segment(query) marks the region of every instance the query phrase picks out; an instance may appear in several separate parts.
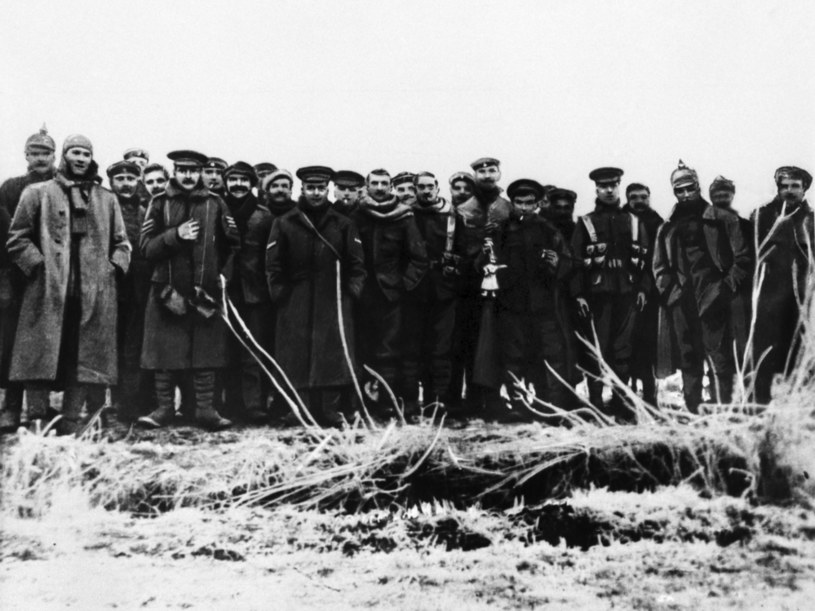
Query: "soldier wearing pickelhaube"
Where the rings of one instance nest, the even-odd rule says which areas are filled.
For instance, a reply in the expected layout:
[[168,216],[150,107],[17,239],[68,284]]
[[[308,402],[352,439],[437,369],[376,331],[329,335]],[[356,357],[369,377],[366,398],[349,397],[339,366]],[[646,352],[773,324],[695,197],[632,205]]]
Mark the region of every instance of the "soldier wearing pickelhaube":
[[795,365],[797,353],[800,347],[802,328],[798,326],[802,314],[800,304],[805,295],[815,235],[813,210],[805,196],[812,183],[812,175],[805,170],[795,166],[784,166],[775,171],[776,197],[753,212],[752,222],[756,228],[757,258],[759,277],[763,276],[758,295],[753,353],[754,366],[763,358],[755,377],[755,401],[766,405],[771,399],[771,387],[775,373],[789,375]]
[[703,373],[705,362],[709,364],[711,402],[731,402],[735,366],[734,341],[737,345],[744,340],[733,336],[733,330],[745,327],[732,324],[733,307],[732,303],[742,284],[749,281],[751,270],[750,253],[742,235],[738,219],[732,212],[712,206],[702,198],[697,173],[681,162],[671,175],[671,183],[678,203],[657,233],[653,256],[653,269],[656,286],[661,296],[658,366],[658,376],[670,375],[677,369],[681,369],[686,407],[696,413],[702,400]]
[[[23,190],[29,185],[49,180],[54,177],[55,144],[44,124],[39,132],[30,136],[26,141],[24,153],[27,164],[27,171],[24,175],[8,179],[0,185],[0,386],[6,389],[0,414],[0,430],[12,430],[20,424],[23,399],[23,384],[9,381],[8,374],[19,313],[21,291],[23,286],[23,277],[19,269],[13,265],[6,249],[9,228]],[[47,404],[47,395],[34,403],[38,405]],[[34,414],[34,418],[42,418],[46,414]]]
[[[583,268],[574,274],[572,280],[572,295],[576,298],[579,314],[583,321],[583,336],[599,347],[599,355],[620,379],[628,380],[632,351],[632,336],[637,315],[644,307],[651,280],[650,274],[644,272],[645,260],[650,244],[647,232],[643,224],[637,217],[622,210],[619,193],[620,180],[624,171],[613,167],[603,167],[592,171],[588,176],[596,185],[595,211],[579,218],[572,240],[573,256],[583,259]],[[590,402],[599,409],[603,409],[603,382],[595,378],[600,371],[598,362],[594,358],[587,381]],[[626,418],[619,395],[615,392],[611,407],[614,413]]]
[[174,417],[175,387],[182,386],[190,376],[194,390],[197,422],[206,429],[219,430],[231,425],[230,421],[220,416],[214,406],[215,392],[215,372],[227,364],[227,328],[218,314],[219,275],[228,275],[228,264],[240,243],[237,226],[224,201],[204,186],[200,176],[208,157],[196,151],[173,151],[167,155],[174,163],[174,177],[168,182],[165,192],[154,197],[147,212],[141,233],[140,246],[146,258],[154,264],[152,283],[145,316],[145,332],[141,362],[144,368],[154,371],[157,409],[138,420],[141,425],[157,428],[169,424]]

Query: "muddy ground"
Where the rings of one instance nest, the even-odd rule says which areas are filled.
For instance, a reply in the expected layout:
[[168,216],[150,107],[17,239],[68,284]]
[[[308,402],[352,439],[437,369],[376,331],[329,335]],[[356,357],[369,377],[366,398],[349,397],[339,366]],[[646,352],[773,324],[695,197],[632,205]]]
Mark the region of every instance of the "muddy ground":
[[[0,609],[327,609],[364,608],[403,609],[810,609],[815,595],[815,514],[805,502],[778,506],[756,503],[754,498],[712,494],[682,483],[641,493],[595,489],[573,491],[563,498],[535,504],[517,503],[504,507],[456,506],[442,499],[407,506],[394,503],[354,514],[338,508],[321,511],[280,504],[273,507],[177,506],[154,514],[92,507],[87,496],[69,488],[53,492],[50,510],[35,517],[4,511],[0,525]],[[199,433],[178,426],[158,435],[115,430],[105,444],[131,444],[147,462],[156,459],[139,443],[159,443],[183,463]],[[224,458],[243,435],[257,434],[239,431],[206,437],[216,448],[222,441]],[[16,442],[8,436],[2,440],[6,451]]]

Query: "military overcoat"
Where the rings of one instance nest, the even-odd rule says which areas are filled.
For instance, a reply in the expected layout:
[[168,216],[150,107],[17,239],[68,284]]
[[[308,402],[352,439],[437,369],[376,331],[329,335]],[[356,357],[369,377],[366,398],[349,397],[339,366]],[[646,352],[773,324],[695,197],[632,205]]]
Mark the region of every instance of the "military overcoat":
[[[199,287],[216,300],[220,296],[219,275],[230,277],[234,252],[240,243],[237,228],[223,200],[200,184],[188,192],[171,179],[164,194],[154,196],[147,211],[139,242],[143,253],[154,265],[145,316],[145,332],[142,353],[142,368],[158,370],[215,369],[225,366],[227,361],[226,341],[228,329],[217,314],[205,318],[189,303],[185,314],[172,313],[163,303],[161,296],[168,286],[177,291],[184,300],[194,299],[195,287]],[[190,218],[199,222],[199,235],[195,241],[181,240],[177,228]]]
[[[53,180],[29,186],[23,193],[11,224],[7,245],[10,257],[26,277],[9,378],[18,381],[52,381],[56,379],[69,279],[72,241],[69,197],[64,176],[59,172]],[[113,193],[95,183],[90,189],[87,205],[87,233],[80,242],[79,261],[82,289],[77,378],[77,382],[110,385],[117,381],[117,347],[116,336],[117,314],[117,272],[126,273],[129,267],[131,246],[128,241],[118,201]]]
[[[364,266],[362,245],[353,223],[331,207],[313,221],[298,207],[273,222],[266,253],[266,270],[270,296],[277,309],[275,340],[275,356],[294,386],[299,389],[347,385],[353,383],[347,357],[354,358],[353,300],[360,296],[366,274]],[[343,327],[348,354],[344,350],[339,325],[337,269],[338,260],[340,265],[339,285]]]

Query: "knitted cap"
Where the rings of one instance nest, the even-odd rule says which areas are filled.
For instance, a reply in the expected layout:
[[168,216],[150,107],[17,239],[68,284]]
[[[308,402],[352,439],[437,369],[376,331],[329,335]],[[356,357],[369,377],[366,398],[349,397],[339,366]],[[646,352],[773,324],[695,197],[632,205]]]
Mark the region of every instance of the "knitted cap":
[[74,134],[67,137],[63,143],[62,152],[64,153],[71,148],[77,147],[86,149],[93,154],[93,147],[91,141],[85,136],[78,134]]

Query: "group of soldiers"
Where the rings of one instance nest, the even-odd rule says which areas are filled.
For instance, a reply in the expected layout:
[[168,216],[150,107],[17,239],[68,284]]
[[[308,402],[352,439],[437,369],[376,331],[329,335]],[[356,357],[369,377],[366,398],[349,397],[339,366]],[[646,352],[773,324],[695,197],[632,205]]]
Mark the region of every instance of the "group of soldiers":
[[[445,410],[452,416],[513,420],[528,418],[531,392],[541,412],[575,408],[585,401],[573,388],[586,377],[589,404],[617,419],[629,418],[619,381],[641,391],[644,401],[657,406],[657,378],[681,370],[686,407],[695,413],[703,401],[703,375],[707,365],[709,402],[730,402],[737,371],[749,378],[750,401],[768,404],[774,374],[789,372],[800,337],[800,312],[810,267],[814,214],[805,198],[813,177],[805,170],[789,165],[775,171],[776,197],[744,219],[733,208],[735,184],[720,176],[709,186],[710,203],[704,199],[696,171],[680,163],[669,177],[677,201],[667,221],[651,208],[648,185],[629,183],[621,203],[621,169],[603,166],[588,174],[596,187],[595,210],[575,220],[576,192],[525,178],[511,182],[503,196],[500,161],[485,156],[449,178],[449,202],[432,172],[338,171],[322,166],[301,167],[294,175],[269,163],[231,163],[190,150],[169,152],[173,172],[150,161],[147,150],[132,148],[106,170],[110,189],[103,187],[90,140],[78,134],[66,138],[57,168],[55,141],[43,129],[25,142],[28,172],[0,185],[0,348],[4,394],[0,426],[10,430],[20,426],[24,395],[29,422],[53,417],[52,392],[64,391],[58,430],[71,434],[105,405],[107,390],[119,419],[155,429],[182,417],[217,431],[239,420],[256,423],[288,420],[287,402],[295,395],[321,425],[337,426],[357,412],[388,419],[396,406],[413,419],[424,409]],[[244,336],[231,335],[225,303]],[[616,375],[608,403],[603,388]],[[300,183],[300,199],[292,199],[296,177]]]

